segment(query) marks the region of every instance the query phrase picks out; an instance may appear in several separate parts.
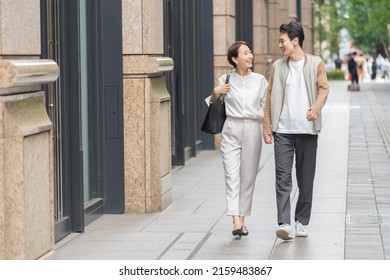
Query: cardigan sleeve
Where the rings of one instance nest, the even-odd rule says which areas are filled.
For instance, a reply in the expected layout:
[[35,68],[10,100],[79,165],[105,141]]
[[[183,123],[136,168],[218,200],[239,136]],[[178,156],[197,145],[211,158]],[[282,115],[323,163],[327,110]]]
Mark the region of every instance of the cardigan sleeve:
[[263,130],[263,135],[267,135],[272,134],[271,119],[271,96],[275,70],[273,65],[269,81],[268,87],[266,91],[266,98],[264,110]]
[[318,106],[320,110],[324,107],[329,93],[329,86],[327,78],[326,69],[325,63],[322,61],[318,64],[317,71],[317,95],[318,93],[317,99],[314,106]]

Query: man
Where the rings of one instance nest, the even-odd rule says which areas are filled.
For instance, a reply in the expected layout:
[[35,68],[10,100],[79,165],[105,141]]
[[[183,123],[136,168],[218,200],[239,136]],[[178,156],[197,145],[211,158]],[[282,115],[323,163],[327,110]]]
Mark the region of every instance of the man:
[[280,26],[279,46],[284,56],[274,62],[267,92],[263,130],[265,144],[271,144],[274,140],[274,148],[276,179],[276,191],[278,222],[279,226],[276,231],[276,236],[284,240],[291,240],[291,214],[290,195],[292,188],[292,172],[294,153],[296,158],[296,174],[299,190],[299,194],[294,217],[296,229],[295,235],[301,237],[309,236],[307,226],[310,220],[312,203],[313,187],[315,172],[318,134],[321,129],[321,110],[325,105],[329,90],[325,65],[320,57],[305,53],[302,49],[304,38],[304,33],[302,25],[295,21]]

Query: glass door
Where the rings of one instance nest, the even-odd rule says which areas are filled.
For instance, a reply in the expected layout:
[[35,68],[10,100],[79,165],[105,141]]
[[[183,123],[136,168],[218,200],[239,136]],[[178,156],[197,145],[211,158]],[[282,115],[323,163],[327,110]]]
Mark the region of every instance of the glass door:
[[[46,93],[47,107],[47,111],[53,125],[53,146],[54,192],[54,209],[55,231],[55,240],[57,241],[61,239],[72,231],[69,200],[70,194],[69,190],[64,183],[64,154],[63,123],[63,115],[62,111],[64,100],[61,90],[64,80],[60,78],[57,81],[44,87]],[[60,24],[60,0],[49,0],[47,1],[41,1],[42,42],[42,57],[51,59],[57,62],[60,67],[63,63],[62,62],[60,38],[61,31]]]
[[96,80],[91,70],[96,71],[92,60],[96,55],[95,44],[91,42],[94,38],[89,35],[94,18],[88,13],[88,0],[73,0],[69,1],[53,0],[41,0],[42,20],[42,56],[56,61],[60,68],[60,76],[57,82],[46,86],[48,114],[53,124],[54,176],[54,200],[55,240],[58,241],[72,232],[80,232],[84,230],[84,226],[103,213],[103,194],[101,180],[101,171],[99,171],[99,161],[101,152],[98,148],[99,139],[97,125],[100,120],[97,107]]
[[[99,166],[100,156],[102,152],[99,147],[101,143],[99,136],[100,130],[98,124],[100,120],[99,107],[98,83],[96,73],[96,63],[94,60],[97,55],[96,38],[95,34],[96,30],[95,11],[93,6],[89,5],[90,0],[79,0],[79,7],[80,65],[80,84],[81,106],[81,145],[83,156],[83,180],[84,208],[87,215],[92,212],[96,213],[97,208],[103,208],[103,202],[102,179],[100,175]],[[98,212],[103,213],[102,209]]]
[[54,217],[56,242],[72,232],[83,232],[85,226],[104,213],[123,213],[124,205],[123,104],[122,35],[121,16],[121,0],[106,1],[102,0],[41,0],[42,44],[42,57],[51,59],[57,62],[60,68],[60,76],[57,82],[44,88],[47,94],[47,110],[53,124],[55,211]]

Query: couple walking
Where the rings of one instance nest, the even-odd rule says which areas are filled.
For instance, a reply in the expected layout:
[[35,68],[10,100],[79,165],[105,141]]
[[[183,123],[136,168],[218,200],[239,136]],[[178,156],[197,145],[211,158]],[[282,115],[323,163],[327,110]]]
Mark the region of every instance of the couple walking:
[[[248,43],[241,41],[234,43],[229,49],[227,55],[228,61],[236,69],[230,75],[230,84],[225,84],[226,74],[219,78],[219,85],[215,87],[209,101],[214,103],[222,93],[225,97],[225,103],[227,116],[221,136],[221,152],[225,175],[227,202],[227,215],[234,217],[232,235],[241,237],[249,234],[245,224],[245,217],[251,214],[253,192],[258,171],[263,139],[266,144],[274,144],[275,169],[276,175],[275,179],[278,227],[275,235],[284,240],[292,240],[290,195],[292,188],[292,172],[294,156],[299,193],[294,219],[296,229],[295,236],[308,237],[307,227],[310,219],[315,171],[318,134],[321,129],[321,110],[325,104],[329,90],[324,63],[319,57],[305,53],[302,49],[304,38],[303,26],[298,22],[292,21],[280,26],[279,46],[284,56],[274,62],[269,82],[262,75],[251,71],[253,60],[252,48]],[[265,99],[264,116],[263,120],[262,108]]]

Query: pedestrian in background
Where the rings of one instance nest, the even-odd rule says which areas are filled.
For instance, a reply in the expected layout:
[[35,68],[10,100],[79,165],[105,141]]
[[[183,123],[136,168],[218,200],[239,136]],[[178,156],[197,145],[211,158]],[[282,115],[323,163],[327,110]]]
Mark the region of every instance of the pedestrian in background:
[[339,56],[338,55],[335,61],[335,68],[337,69],[341,69],[343,61],[341,60]]
[[357,86],[359,83],[359,77],[357,71],[356,52],[353,52],[350,56],[348,62],[348,70],[350,74],[351,78],[352,85],[356,84]]
[[365,72],[367,67],[366,64],[366,58],[364,57],[362,53],[356,58],[357,66],[357,75],[358,73],[359,80],[363,82],[365,79],[366,74]]
[[232,235],[239,236],[248,235],[248,231],[245,225],[245,217],[251,215],[252,201],[255,183],[258,172],[262,146],[262,127],[263,111],[261,107],[264,103],[265,93],[268,83],[266,79],[263,75],[252,72],[253,58],[252,48],[249,43],[243,41],[239,41],[230,46],[227,53],[227,58],[230,64],[234,67],[234,71],[230,75],[230,79],[229,84],[225,84],[226,74],[219,78],[219,84],[215,87],[209,100],[211,102],[215,102],[221,94],[224,95],[224,99],[227,117],[221,135],[221,152],[225,175],[227,210],[227,215],[233,216],[233,228]]
[[390,63],[388,58],[385,58],[383,64],[381,65],[381,69],[382,77],[384,80],[384,82],[389,81],[389,75],[390,67]]
[[279,47],[282,51],[283,57],[277,60],[273,64],[267,92],[263,130],[265,144],[274,144],[274,149],[276,180],[277,222],[279,226],[276,231],[276,236],[284,240],[291,240],[291,213],[290,196],[292,189],[292,169],[295,154],[296,175],[299,193],[294,216],[296,230],[295,235],[301,237],[308,236],[308,226],[310,219],[312,206],[313,186],[315,174],[318,135],[321,129],[321,111],[326,102],[329,90],[325,64],[320,57],[305,53],[302,49],[304,38],[304,31],[301,23],[294,21],[280,25]]
[[376,63],[379,70],[381,71],[382,64],[384,63],[384,57],[379,53],[376,58]]
[[377,64],[375,60],[372,61],[371,72],[372,70],[371,76],[371,80],[375,81],[376,80],[377,70]]

